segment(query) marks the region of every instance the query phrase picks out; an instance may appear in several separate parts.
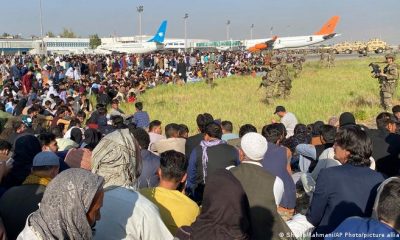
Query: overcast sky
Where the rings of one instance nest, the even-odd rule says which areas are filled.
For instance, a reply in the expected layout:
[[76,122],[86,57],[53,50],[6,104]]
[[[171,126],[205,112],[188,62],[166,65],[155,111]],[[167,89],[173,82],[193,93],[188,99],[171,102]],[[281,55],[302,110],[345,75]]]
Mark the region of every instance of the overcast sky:
[[[94,33],[104,36],[116,35],[121,36],[131,36],[139,33],[139,20],[136,6],[143,5],[142,25],[143,33],[153,35],[163,19],[168,20],[167,37],[184,38],[184,24],[183,17],[185,13],[189,13],[188,26],[188,38],[198,38],[214,40],[226,40],[226,22],[230,19],[230,38],[235,39],[250,39],[250,26],[254,24],[254,38],[264,38],[270,36],[270,28],[273,27],[273,34],[280,36],[308,35],[315,32],[333,15],[342,16],[335,32],[343,34],[335,41],[350,40],[367,40],[373,37],[380,37],[392,44],[400,44],[400,0],[254,0],[131,0],[42,0],[44,32],[51,31],[58,35],[64,27],[70,28],[80,36],[85,37]],[[2,14],[0,14],[0,31],[15,34],[21,34],[26,37],[33,35],[40,35],[39,6],[39,0],[2,0]]]

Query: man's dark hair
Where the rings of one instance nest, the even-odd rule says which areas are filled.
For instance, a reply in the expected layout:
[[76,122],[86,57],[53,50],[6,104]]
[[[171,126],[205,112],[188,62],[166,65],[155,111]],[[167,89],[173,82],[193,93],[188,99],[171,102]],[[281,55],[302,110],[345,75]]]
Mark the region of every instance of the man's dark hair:
[[311,126],[313,126],[312,130],[312,134],[315,138],[315,136],[320,136],[321,134],[321,129],[323,125],[324,127],[324,122],[322,121],[317,121]]
[[6,150],[10,151],[12,147],[11,143],[8,142],[8,141],[0,139],[0,150]]
[[66,101],[67,99],[67,103],[72,102],[70,101],[74,101],[74,97],[70,96],[68,97],[67,97]]
[[162,122],[158,120],[154,120],[150,122],[149,125],[149,132],[150,132],[156,127],[161,126]]
[[114,104],[119,104],[119,100],[117,99],[113,99],[111,103]]
[[394,178],[384,186],[380,195],[378,204],[377,213],[379,220],[382,220],[386,222],[394,225],[394,228],[398,229],[400,222],[400,178]]
[[27,111],[28,114],[30,114],[34,112],[39,112],[39,107],[36,105],[32,105]]
[[103,104],[97,104],[96,106],[96,110],[98,110],[100,108],[105,108],[105,105]]
[[86,113],[83,111],[81,110],[77,112],[76,116],[79,117],[83,117],[81,118],[86,119]]
[[400,112],[400,105],[397,105],[393,106],[392,110],[393,114]]
[[59,116],[59,115],[64,113],[68,110],[67,109],[65,106],[60,106],[56,112],[56,114],[54,115]]
[[264,136],[268,142],[272,143],[277,144],[279,140],[282,140],[283,136],[283,134],[280,129],[279,125],[276,123],[272,124],[266,125],[262,128],[262,133],[261,131],[262,136]]
[[141,148],[144,149],[148,149],[150,142],[150,138],[148,133],[142,128],[136,128],[131,131],[135,138],[138,142]]
[[172,180],[176,182],[178,182],[182,179],[186,172],[188,164],[186,158],[184,154],[173,150],[171,150],[161,153],[160,160],[160,167],[163,179]]
[[285,137],[286,139],[287,133],[287,131],[285,125],[282,123],[273,123],[276,124],[278,129],[281,133],[284,139]]
[[377,129],[378,129],[382,130],[386,128],[389,123],[394,123],[393,115],[390,113],[387,112],[383,112],[377,115],[379,116],[376,117],[376,121]]
[[56,136],[55,134],[46,132],[47,133],[43,133],[38,136],[38,139],[42,147],[46,145],[47,145],[51,144],[49,143],[56,140]]
[[212,122],[207,125],[205,129],[205,134],[213,138],[216,138],[221,139],[222,135],[222,129],[220,125],[216,123]]
[[165,126],[165,132],[166,138],[170,138],[176,136],[178,136],[179,132],[179,128],[180,129],[178,124],[174,123],[170,123]]
[[58,138],[62,138],[63,136],[62,128],[59,126],[55,126],[51,128],[51,133],[55,135],[57,139]]
[[14,130],[15,131],[16,131],[20,128],[23,123],[22,121],[18,120],[17,121],[13,121],[12,123],[12,127]]
[[251,124],[246,124],[242,126],[241,126],[239,130],[239,138],[241,138],[246,134],[250,132],[257,132],[257,131],[256,127]]
[[335,140],[335,144],[346,150],[350,152],[348,159],[348,163],[355,166],[361,166],[370,167],[370,158],[372,154],[372,142],[366,133],[360,128],[356,126],[349,126],[347,127],[343,127],[337,132]]
[[321,128],[320,126],[321,136],[327,144],[328,143],[334,143],[336,134],[337,132],[337,128],[333,126],[329,125],[323,125]]
[[102,107],[98,109],[97,110],[98,114],[101,115],[106,115],[107,113],[107,112],[106,108]]
[[222,121],[221,124],[222,129],[223,129],[228,132],[231,133],[233,132],[233,125],[231,121]]
[[81,123],[79,119],[75,118],[73,118],[70,120],[69,129],[73,127],[80,126]]
[[189,133],[189,129],[187,125],[183,124],[179,124],[179,137],[183,137],[185,133]]
[[116,115],[111,117],[113,127],[116,129],[124,129],[128,127],[124,124],[124,120],[123,117],[119,115]]
[[136,108],[140,111],[142,111],[143,107],[143,103],[141,102],[136,102],[135,104],[135,108]]
[[212,115],[208,113],[203,113],[205,114],[199,114],[196,119],[196,122],[199,129],[201,133],[205,133],[205,128],[208,124],[213,122],[214,120],[213,116]]

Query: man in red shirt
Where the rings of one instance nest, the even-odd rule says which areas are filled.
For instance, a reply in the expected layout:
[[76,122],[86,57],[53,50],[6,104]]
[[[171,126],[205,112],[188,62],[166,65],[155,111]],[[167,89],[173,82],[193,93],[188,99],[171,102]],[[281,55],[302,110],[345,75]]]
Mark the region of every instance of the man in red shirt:
[[32,87],[33,73],[32,69],[30,68],[28,72],[22,77],[22,82],[23,92],[24,94],[28,94],[30,91]]

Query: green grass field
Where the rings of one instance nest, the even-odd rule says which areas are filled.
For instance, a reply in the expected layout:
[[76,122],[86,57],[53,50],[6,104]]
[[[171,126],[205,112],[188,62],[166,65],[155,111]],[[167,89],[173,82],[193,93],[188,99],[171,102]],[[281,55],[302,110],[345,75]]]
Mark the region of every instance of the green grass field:
[[[143,101],[145,110],[149,113],[152,120],[157,119],[163,122],[164,126],[168,123],[183,123],[189,126],[191,134],[196,133],[197,129],[195,119],[199,113],[209,112],[216,118],[233,121],[234,131],[237,132],[240,126],[247,123],[253,124],[260,130],[265,124],[269,124],[273,118],[277,118],[273,114],[276,105],[284,105],[288,111],[295,113],[301,123],[309,123],[319,120],[327,121],[330,116],[339,116],[341,112],[349,111],[355,114],[357,121],[373,126],[375,116],[381,111],[379,104],[379,88],[378,81],[370,76],[370,69],[367,65],[373,61],[382,61],[382,58],[374,58],[362,58],[355,60],[336,60],[336,67],[329,69],[320,67],[318,61],[305,63],[301,78],[294,79],[291,95],[288,99],[276,99],[273,105],[266,105],[263,101],[265,94],[265,89],[256,90],[262,78],[242,77],[234,77],[216,80],[217,86],[211,89],[203,82],[178,86],[174,85],[160,86],[147,92],[139,97],[139,101]],[[121,108],[128,113],[134,113],[134,105],[123,104]],[[396,94],[395,103],[399,103]]]

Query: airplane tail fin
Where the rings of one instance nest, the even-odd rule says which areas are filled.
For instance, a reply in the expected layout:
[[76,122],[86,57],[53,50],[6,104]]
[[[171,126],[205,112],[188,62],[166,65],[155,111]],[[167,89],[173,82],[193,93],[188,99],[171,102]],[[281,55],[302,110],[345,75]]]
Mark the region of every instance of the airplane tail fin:
[[150,42],[154,42],[163,43],[164,41],[167,25],[167,21],[165,19],[161,24],[156,34],[149,40],[147,41]]
[[316,31],[315,35],[328,35],[334,33],[335,29],[337,24],[340,19],[340,17],[338,16],[333,16],[333,17],[329,19],[329,21],[325,23],[321,29],[317,32]]

